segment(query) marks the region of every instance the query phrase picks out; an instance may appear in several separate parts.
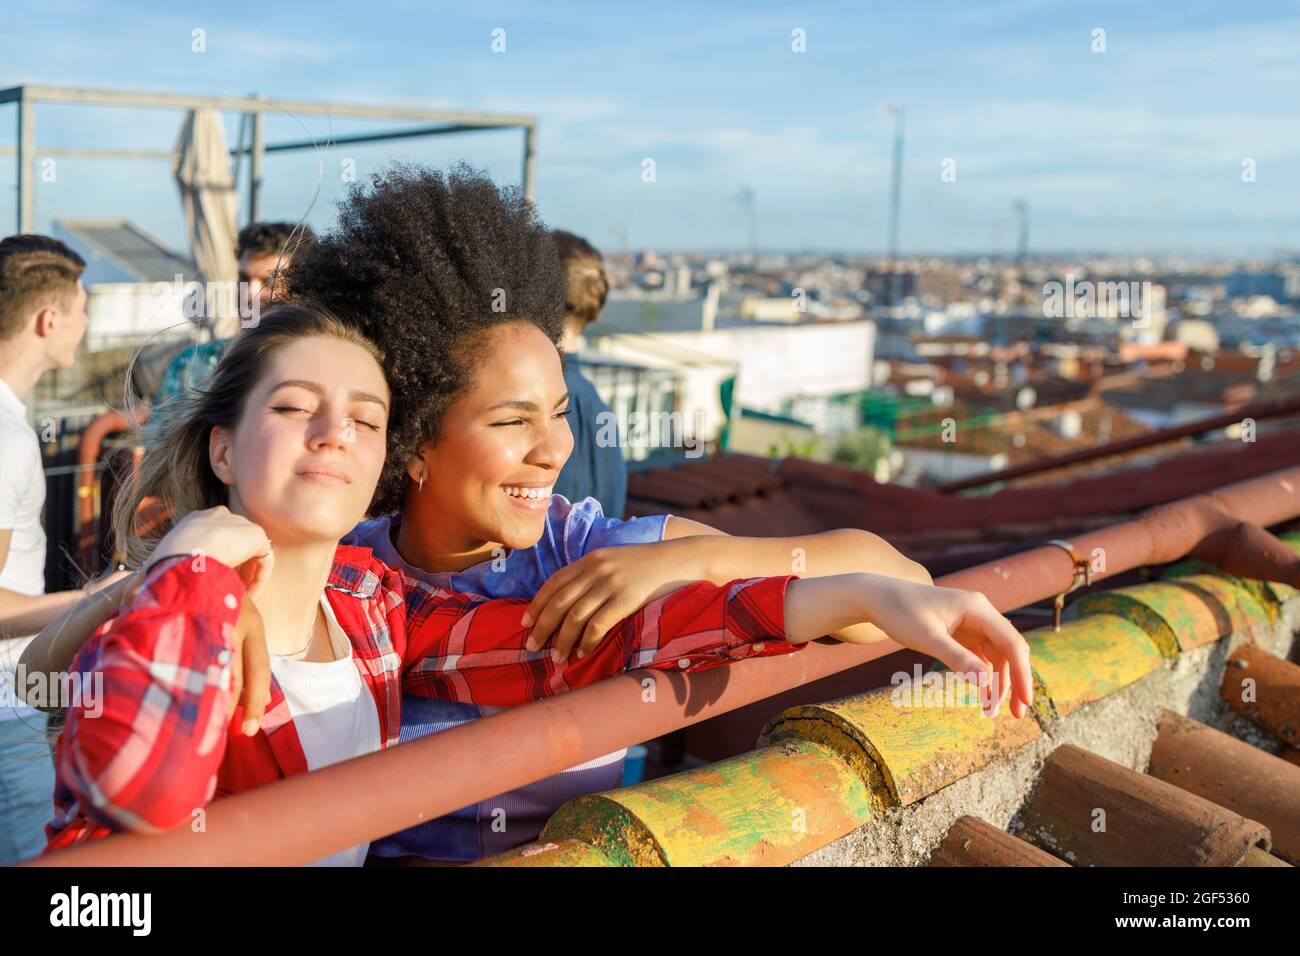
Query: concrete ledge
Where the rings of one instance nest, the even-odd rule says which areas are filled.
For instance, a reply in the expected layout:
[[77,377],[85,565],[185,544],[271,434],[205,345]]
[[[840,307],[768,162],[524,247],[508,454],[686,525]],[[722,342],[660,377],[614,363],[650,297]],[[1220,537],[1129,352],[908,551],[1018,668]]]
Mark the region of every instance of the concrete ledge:
[[[558,810],[537,842],[487,861],[484,865],[917,865],[944,860],[931,856],[960,818],[975,815],[1011,835],[1026,832],[1023,811],[1040,784],[1041,770],[1060,745],[1069,743],[1140,773],[1146,769],[1161,713],[1171,710],[1225,730],[1272,753],[1282,746],[1276,738],[1230,710],[1220,693],[1242,643],[1256,639],[1262,649],[1285,658],[1300,626],[1300,596],[1284,600],[1264,582],[1241,581],[1200,565],[1181,577],[1079,601],[1081,615],[1054,632],[1048,627],[1025,634],[1033,646],[1037,716],[1018,721],[1005,714],[990,722],[977,707],[913,697],[914,681],[826,703],[793,708],[771,719],[755,751],[668,778],[575,800]],[[939,694],[945,692],[942,670],[935,675]],[[998,848],[1023,850],[999,837]]]
[[830,749],[809,741],[792,741],[752,751],[722,762],[642,784],[572,800],[555,812],[542,834],[541,841],[580,841],[595,847],[617,864],[647,866],[785,865],[841,837],[867,822],[872,812],[866,789],[857,775]]
[[[1043,763],[1058,745],[1069,742],[1139,772],[1146,770],[1162,713],[1170,709],[1229,733],[1270,753],[1279,753],[1280,741],[1229,709],[1220,696],[1220,684],[1227,664],[1231,637],[1216,644],[1195,648],[1167,662],[1140,680],[1062,718],[1045,722],[1042,735],[1026,746],[911,805],[888,810],[852,834],[796,862],[795,866],[916,866],[928,863],[957,818],[973,814],[1014,835],[1021,832],[1021,813],[1038,782]],[[1292,599],[1283,609],[1278,623],[1263,644],[1272,654],[1289,655],[1300,624],[1300,599]]]

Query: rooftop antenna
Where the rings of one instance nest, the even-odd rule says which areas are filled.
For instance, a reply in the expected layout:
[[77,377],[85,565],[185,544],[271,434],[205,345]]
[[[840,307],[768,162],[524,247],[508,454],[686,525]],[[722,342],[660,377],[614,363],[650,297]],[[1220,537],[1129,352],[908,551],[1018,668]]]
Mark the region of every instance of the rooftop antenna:
[[617,257],[620,270],[627,270],[621,281],[624,281],[634,273],[633,258],[629,247],[627,230],[623,224],[609,228],[608,234],[619,243],[619,251]]
[[757,268],[758,258],[758,233],[755,202],[755,194],[753,189],[747,185],[742,185],[740,189],[731,199],[740,203],[747,211],[749,243],[753,265]]
[[1020,199],[1013,204],[1018,220],[1018,243],[1016,260],[1019,271],[1023,273],[1028,253],[1029,233],[1029,207],[1026,200]]
[[898,278],[895,273],[898,253],[898,237],[901,194],[901,173],[903,150],[903,134],[904,112],[902,105],[892,104],[886,107],[886,113],[894,120],[894,133],[887,246],[890,293],[890,304],[895,304]]

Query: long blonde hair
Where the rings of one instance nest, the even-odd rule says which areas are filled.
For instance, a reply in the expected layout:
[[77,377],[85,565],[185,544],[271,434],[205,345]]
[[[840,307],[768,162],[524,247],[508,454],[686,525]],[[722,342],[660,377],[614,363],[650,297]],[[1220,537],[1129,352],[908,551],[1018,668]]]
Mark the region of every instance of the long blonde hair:
[[216,367],[209,383],[178,399],[177,408],[157,410],[166,415],[164,427],[147,429],[144,452],[140,465],[119,492],[112,508],[112,526],[117,553],[128,567],[140,567],[168,528],[161,521],[145,526],[140,520],[141,506],[151,501],[168,510],[173,523],[191,512],[228,504],[228,490],[211,469],[209,458],[209,436],[214,427],[232,428],[242,415],[247,398],[261,378],[272,356],[291,342],[306,338],[331,337],[363,347],[384,367],[382,351],[358,329],[317,304],[301,301],[275,304],[256,325],[236,335]]

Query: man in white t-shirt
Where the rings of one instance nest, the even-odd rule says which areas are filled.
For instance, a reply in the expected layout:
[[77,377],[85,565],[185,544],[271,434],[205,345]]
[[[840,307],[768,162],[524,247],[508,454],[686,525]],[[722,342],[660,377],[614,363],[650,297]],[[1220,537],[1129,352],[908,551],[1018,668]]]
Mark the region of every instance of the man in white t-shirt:
[[39,439],[29,420],[25,400],[45,371],[71,366],[87,327],[86,292],[80,278],[86,263],[62,242],[43,236],[17,235],[0,240],[0,866],[37,854],[45,844],[43,826],[52,815],[53,765],[45,737],[46,715],[20,703],[14,692],[14,670],[19,654],[31,636],[83,597],[82,590],[45,594],[44,577],[46,541],[41,519],[45,496],[45,480]]

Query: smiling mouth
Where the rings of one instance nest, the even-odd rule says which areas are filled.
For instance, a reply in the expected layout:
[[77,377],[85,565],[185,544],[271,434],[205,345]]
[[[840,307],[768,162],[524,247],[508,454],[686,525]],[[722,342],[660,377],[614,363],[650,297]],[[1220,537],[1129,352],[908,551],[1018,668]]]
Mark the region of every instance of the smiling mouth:
[[525,506],[535,508],[548,504],[554,485],[536,487],[502,485],[502,490],[505,495]]

